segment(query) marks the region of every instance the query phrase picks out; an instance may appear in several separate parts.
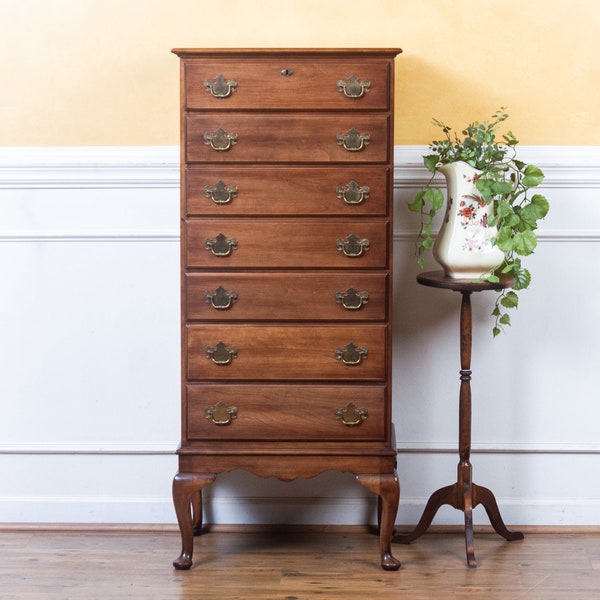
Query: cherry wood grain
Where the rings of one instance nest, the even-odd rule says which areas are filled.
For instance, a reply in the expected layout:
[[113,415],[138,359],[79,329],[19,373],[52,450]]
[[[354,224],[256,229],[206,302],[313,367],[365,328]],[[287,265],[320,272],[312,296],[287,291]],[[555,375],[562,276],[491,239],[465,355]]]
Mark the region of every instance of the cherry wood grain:
[[[185,277],[185,295],[187,299],[187,318],[191,321],[206,320],[217,321],[271,320],[276,313],[278,320],[305,321],[384,321],[388,313],[388,277],[385,273],[362,271],[349,273],[336,271],[314,272],[285,271],[281,272],[231,272],[187,273]],[[230,293],[236,292],[235,301],[231,302],[228,308],[215,308],[206,298],[206,292],[213,293],[220,287]],[[343,301],[338,301],[338,294],[345,295],[350,288],[368,295],[365,302],[357,308],[344,308]]]
[[[312,110],[387,110],[389,106],[389,63],[378,59],[357,59],[341,58],[313,60],[309,58],[292,56],[254,60],[247,58],[242,63],[239,59],[222,57],[184,60],[184,71],[187,109],[220,110],[246,109],[285,110],[295,109]],[[218,74],[237,82],[236,90],[225,98],[216,98],[205,90],[204,81],[215,79]],[[337,81],[348,79],[353,74],[360,80],[370,82],[369,91],[357,99],[350,99],[338,90]]]
[[[386,216],[388,211],[388,196],[392,185],[389,168],[385,166],[344,166],[338,167],[308,166],[266,166],[230,165],[204,166],[193,165],[187,169],[185,180],[186,184],[185,202],[187,215],[217,216],[226,217],[245,215],[334,216],[354,217],[359,216]],[[360,187],[369,187],[368,197],[357,204],[349,204],[338,197],[337,189],[353,181]],[[213,186],[220,181],[237,189],[235,196],[227,204],[217,204],[206,195],[205,186]]]
[[[289,325],[211,324],[189,325],[187,329],[187,375],[189,380],[281,380],[296,381],[300,380],[383,381],[386,377],[386,355],[387,327],[381,324],[363,325]],[[228,365],[217,365],[206,357],[205,349],[214,346],[220,342],[237,349],[236,356]],[[358,348],[367,350],[368,354],[359,364],[348,366],[343,361],[336,358],[336,349],[345,347],[352,343]]]
[[[271,269],[284,268],[339,268],[343,269],[386,268],[390,259],[388,252],[390,224],[387,220],[374,220],[356,219],[351,221],[338,219],[317,220],[269,219],[255,217],[251,219],[232,218],[228,219],[209,218],[189,220],[185,225],[187,263],[190,268],[228,269],[241,268],[259,268],[267,266]],[[236,248],[226,256],[217,256],[207,249],[206,240],[215,239],[222,233],[228,240],[237,240]],[[359,240],[368,240],[368,246],[360,256],[347,256],[339,247],[338,240],[344,241],[353,235]]]
[[[390,157],[387,132],[389,128],[390,118],[387,113],[333,113],[325,119],[323,115],[300,113],[282,113],[258,114],[253,112],[237,113],[188,113],[185,123],[186,147],[186,160],[191,163],[202,162],[227,163],[231,162],[250,163],[288,162],[305,163],[325,162],[366,163],[387,163]],[[236,134],[237,140],[227,151],[217,151],[205,142],[205,135],[214,133],[221,128],[228,134]],[[338,134],[347,134],[352,128],[360,134],[368,134],[369,140],[360,151],[349,151],[337,142]]]
[[[329,385],[269,385],[245,384],[217,385],[203,384],[187,386],[187,420],[188,440],[246,440],[315,442],[334,441],[352,442],[361,441],[384,441],[384,434],[386,390],[385,386],[367,386]],[[216,406],[219,402],[236,408],[236,417],[228,425],[218,425],[206,416],[206,409]],[[355,425],[346,425],[335,412],[351,403],[366,411],[365,418]]]

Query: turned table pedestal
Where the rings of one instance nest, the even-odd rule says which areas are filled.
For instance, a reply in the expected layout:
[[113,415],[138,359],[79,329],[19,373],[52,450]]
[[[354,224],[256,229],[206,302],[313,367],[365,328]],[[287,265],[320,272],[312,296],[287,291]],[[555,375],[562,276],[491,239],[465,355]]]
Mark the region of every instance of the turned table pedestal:
[[472,292],[510,288],[514,282],[510,279],[503,279],[498,283],[493,284],[486,281],[476,281],[450,278],[441,271],[423,273],[417,277],[418,283],[427,286],[452,290],[461,293],[462,297],[460,316],[460,357],[461,361],[459,407],[459,458],[457,482],[434,492],[429,499],[419,522],[411,533],[394,535],[393,541],[407,544],[415,540],[427,530],[439,508],[446,504],[464,512],[466,552],[468,567],[477,567],[474,550],[472,510],[480,504],[484,507],[494,530],[508,541],[524,539],[522,532],[508,530],[503,521],[494,495],[489,489],[475,484],[472,479],[472,466],[470,461],[471,445],[471,373],[472,325],[471,296]]

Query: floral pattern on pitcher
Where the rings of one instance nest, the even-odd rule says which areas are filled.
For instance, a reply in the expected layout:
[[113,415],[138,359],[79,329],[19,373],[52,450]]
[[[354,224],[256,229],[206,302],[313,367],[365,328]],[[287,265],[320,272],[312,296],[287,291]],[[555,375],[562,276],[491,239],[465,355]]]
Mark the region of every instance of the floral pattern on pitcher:
[[[463,195],[459,204],[457,214],[460,224],[464,230],[468,232],[463,240],[462,250],[470,252],[485,252],[490,250],[492,246],[490,233],[488,230],[488,211],[484,209],[487,206],[483,197],[475,194]],[[474,174],[472,178],[466,177],[467,182],[474,184],[478,178],[478,174]]]

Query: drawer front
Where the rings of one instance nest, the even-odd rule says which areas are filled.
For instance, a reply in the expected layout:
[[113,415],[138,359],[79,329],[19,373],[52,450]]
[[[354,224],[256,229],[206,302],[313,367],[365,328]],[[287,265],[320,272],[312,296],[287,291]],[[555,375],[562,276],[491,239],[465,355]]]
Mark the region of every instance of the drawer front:
[[186,161],[191,162],[239,162],[243,163],[292,162],[310,163],[329,162],[359,163],[363,162],[384,163],[388,162],[390,150],[388,140],[389,117],[385,114],[340,113],[328,114],[302,114],[286,113],[274,114],[238,113],[191,113],[186,115]]
[[383,441],[385,437],[385,421],[386,387],[380,386],[245,385],[227,384],[223,385],[193,385],[187,387],[187,434],[190,441],[210,440],[287,441]]
[[306,167],[302,168],[231,166],[220,166],[190,167],[185,171],[186,215],[211,215],[230,216],[234,215],[355,216],[383,216],[388,213],[389,169],[385,167],[352,166],[348,167]]
[[188,273],[185,277],[187,320],[218,320],[222,321],[261,320],[345,320],[384,321],[387,315],[388,277],[386,273],[369,273],[359,272],[345,273],[329,272],[323,273],[273,272],[257,273]]
[[388,257],[388,245],[389,225],[388,221],[304,220],[226,219],[207,218],[198,221],[193,220],[186,223],[185,251],[188,267],[213,269],[267,267],[277,268],[296,267],[327,268],[386,268]]
[[267,326],[247,324],[207,324],[187,326],[187,370],[188,380],[331,380],[380,381],[386,378],[386,353],[387,331],[385,325],[295,326]]
[[201,109],[216,110],[248,109],[285,110],[295,109],[364,110],[387,110],[389,105],[390,64],[384,60],[351,59],[317,60],[290,56],[257,60],[241,60],[237,58],[209,58],[189,59],[184,61],[186,104],[188,110]]

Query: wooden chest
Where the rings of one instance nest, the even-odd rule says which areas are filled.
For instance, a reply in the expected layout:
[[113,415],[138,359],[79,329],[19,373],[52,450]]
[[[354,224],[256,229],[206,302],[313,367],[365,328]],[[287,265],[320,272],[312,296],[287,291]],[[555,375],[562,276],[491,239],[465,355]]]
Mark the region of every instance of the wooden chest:
[[172,493],[182,537],[182,554],[173,564],[179,569],[192,566],[193,532],[202,525],[202,489],[223,472],[239,468],[288,481],[334,469],[356,474],[358,481],[379,496],[381,566],[390,571],[400,567],[389,547],[399,498],[391,408],[392,214],[394,57],[401,51],[395,49],[315,50],[211,50],[177,49],[181,64],[181,254],[182,276],[182,439]]

